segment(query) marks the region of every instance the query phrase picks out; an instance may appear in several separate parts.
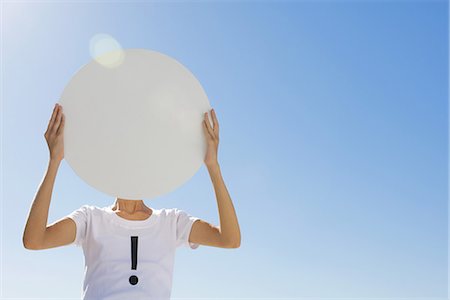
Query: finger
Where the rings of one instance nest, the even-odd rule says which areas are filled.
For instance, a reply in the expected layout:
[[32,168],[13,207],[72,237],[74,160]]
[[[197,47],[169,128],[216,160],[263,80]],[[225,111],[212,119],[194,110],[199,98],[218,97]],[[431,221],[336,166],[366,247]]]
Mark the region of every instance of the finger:
[[205,116],[204,121],[207,127],[207,129],[209,133],[212,137],[215,137],[213,130],[210,123],[209,118],[207,113],[205,113]]
[[61,112],[62,116],[61,119],[61,123],[57,131],[57,135],[59,135],[64,132],[65,122],[65,115],[62,113]]
[[204,132],[206,136],[207,138],[209,134],[210,135],[207,129],[207,127],[205,122],[203,119],[202,123],[202,127]]
[[58,112],[53,126],[52,129],[53,133],[57,133],[56,132],[59,127],[61,121],[62,109],[63,108],[58,108]]
[[54,110],[53,108],[53,112],[48,124],[47,131],[51,128],[52,128],[53,123],[55,119],[58,109],[58,105],[55,105]]
[[212,108],[211,113],[213,120],[214,125],[214,129],[218,131],[219,129],[219,124],[214,108],[213,110]]
[[205,120],[202,123],[203,129],[204,127],[205,134],[208,139],[214,139],[214,137],[213,132],[212,132],[209,130]]

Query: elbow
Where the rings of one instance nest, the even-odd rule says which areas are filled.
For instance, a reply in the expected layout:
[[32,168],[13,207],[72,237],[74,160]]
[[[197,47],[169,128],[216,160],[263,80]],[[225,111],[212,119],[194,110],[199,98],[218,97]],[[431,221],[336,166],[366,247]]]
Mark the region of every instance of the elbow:
[[30,244],[27,240],[23,239],[22,238],[23,245],[25,249],[31,249],[31,245]]
[[240,230],[238,236],[237,240],[233,243],[233,248],[239,248],[241,244],[241,237]]
[[34,244],[28,244],[30,243],[25,244],[24,242],[24,248],[30,250],[41,250],[42,248]]
[[239,237],[238,241],[234,244],[234,248],[239,248],[241,244],[241,238]]
[[26,239],[22,239],[23,244],[24,248],[30,250],[35,250],[32,248],[34,248],[32,244],[28,241]]
[[220,246],[218,247],[225,248],[239,248],[241,243],[241,236],[239,231],[238,234],[234,234],[233,236],[225,236],[220,230],[220,228],[218,229],[219,233],[219,240]]
[[233,244],[232,244],[230,248],[234,248],[235,249],[240,247],[240,242],[238,242]]
[[29,249],[30,246],[28,241],[25,237],[25,235],[23,235],[22,240],[23,245],[25,249]]
[[22,240],[24,248],[30,250],[39,250],[41,249],[37,243],[34,243],[32,242],[28,239],[24,237],[23,236]]
[[240,237],[239,239],[232,241],[231,241],[227,243],[227,247],[225,248],[231,248],[235,249],[240,247],[241,242]]

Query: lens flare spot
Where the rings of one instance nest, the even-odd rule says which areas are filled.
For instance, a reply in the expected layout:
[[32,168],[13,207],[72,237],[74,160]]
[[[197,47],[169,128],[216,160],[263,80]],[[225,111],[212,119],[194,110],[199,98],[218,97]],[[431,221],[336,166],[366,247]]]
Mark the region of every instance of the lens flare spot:
[[107,34],[96,34],[91,38],[90,43],[90,54],[93,59],[104,67],[113,68],[117,67],[123,63],[124,57],[124,52],[120,44],[111,36]]

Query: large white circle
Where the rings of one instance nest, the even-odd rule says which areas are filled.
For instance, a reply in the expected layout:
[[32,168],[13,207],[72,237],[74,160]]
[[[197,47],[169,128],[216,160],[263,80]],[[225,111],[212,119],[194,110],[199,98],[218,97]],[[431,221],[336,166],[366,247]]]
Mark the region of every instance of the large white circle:
[[[202,165],[207,147],[202,125],[204,114],[211,109],[208,99],[200,83],[189,70],[173,58],[161,53],[144,49],[127,49],[120,52],[110,52],[93,60],[78,70],[65,88],[59,102],[62,106],[66,119],[64,134],[65,159],[77,175],[93,187],[111,196],[134,200],[155,197],[170,192],[190,179]],[[113,64],[101,63],[114,61],[114,58],[121,58]]]

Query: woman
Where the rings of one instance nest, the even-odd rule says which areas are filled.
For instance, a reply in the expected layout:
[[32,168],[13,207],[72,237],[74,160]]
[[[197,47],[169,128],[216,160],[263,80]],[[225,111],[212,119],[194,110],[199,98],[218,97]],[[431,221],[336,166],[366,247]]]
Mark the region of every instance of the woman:
[[26,249],[39,250],[72,244],[83,247],[85,259],[85,269],[82,295],[84,299],[170,299],[175,248],[183,245],[195,249],[200,245],[228,248],[238,248],[240,244],[240,229],[233,205],[223,180],[217,158],[219,138],[219,125],[214,109],[210,111],[213,122],[212,128],[206,111],[202,124],[207,141],[207,151],[204,161],[210,175],[216,195],[221,226],[215,226],[176,208],[156,209],[146,206],[142,200],[131,200],[116,198],[113,205],[102,207],[84,205],[63,218],[47,226],[48,213],[54,182],[60,163],[64,157],[64,146],[63,139],[65,120],[61,105],[56,104],[44,135],[50,151],[50,156],[47,172],[32,203],[23,235],[23,244]]

